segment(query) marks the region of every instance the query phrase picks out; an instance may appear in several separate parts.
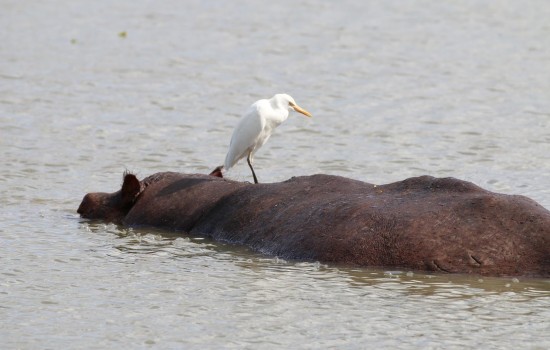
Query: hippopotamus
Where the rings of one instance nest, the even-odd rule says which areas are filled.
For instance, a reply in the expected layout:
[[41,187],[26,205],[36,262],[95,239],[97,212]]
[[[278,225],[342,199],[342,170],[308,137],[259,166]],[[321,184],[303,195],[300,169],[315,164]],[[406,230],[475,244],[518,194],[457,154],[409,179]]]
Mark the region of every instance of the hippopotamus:
[[290,260],[313,261],[337,265],[390,268],[500,276],[527,276],[550,277],[550,212],[528,197],[494,193],[468,182],[452,178],[416,177],[384,185],[377,185],[342,177],[322,174],[296,177],[277,183],[251,184],[208,175],[161,172],[139,181],[132,173],[124,173],[122,188],[115,193],[90,193],[85,195],[77,211],[84,218],[105,220],[132,227],[156,227],[248,246],[257,252]]

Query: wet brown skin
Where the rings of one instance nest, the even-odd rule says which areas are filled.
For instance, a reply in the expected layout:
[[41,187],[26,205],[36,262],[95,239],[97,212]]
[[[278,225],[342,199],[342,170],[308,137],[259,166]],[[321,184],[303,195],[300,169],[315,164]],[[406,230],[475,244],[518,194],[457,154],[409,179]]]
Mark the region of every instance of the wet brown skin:
[[78,210],[82,217],[107,220],[130,226],[151,226],[211,237],[216,240],[246,245],[259,252],[284,258],[351,265],[388,267],[501,276],[529,276],[550,277],[550,212],[526,197],[492,193],[467,182],[451,178],[416,177],[390,184],[378,186],[337,176],[319,175],[296,177],[282,183],[256,184],[237,182],[212,176],[166,172],[153,175],[140,182],[133,174],[126,174],[121,190],[112,194],[90,193],[85,196]]

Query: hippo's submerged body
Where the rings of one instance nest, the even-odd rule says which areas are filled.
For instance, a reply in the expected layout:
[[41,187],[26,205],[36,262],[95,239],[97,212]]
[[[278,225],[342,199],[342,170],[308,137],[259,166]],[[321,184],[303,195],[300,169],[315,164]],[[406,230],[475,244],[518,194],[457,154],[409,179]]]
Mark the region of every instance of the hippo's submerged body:
[[193,175],[167,172],[154,174],[140,182],[133,174],[126,174],[121,190],[112,194],[92,193],[85,196],[78,210],[82,217],[108,220],[131,226],[154,226],[249,246],[256,251],[289,259],[308,260],[364,266],[380,266],[462,273],[477,273],[487,275],[524,275],[550,277],[550,212],[526,197],[492,193],[470,183],[450,178],[441,179],[425,176],[379,186],[336,176],[318,175],[293,178],[285,182],[253,185],[204,175]]

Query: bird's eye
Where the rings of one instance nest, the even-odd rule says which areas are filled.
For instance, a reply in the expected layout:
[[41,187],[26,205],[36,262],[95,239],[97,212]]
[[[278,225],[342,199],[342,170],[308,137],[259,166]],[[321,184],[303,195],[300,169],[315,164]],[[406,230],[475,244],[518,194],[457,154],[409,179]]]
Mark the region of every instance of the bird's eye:
[[295,105],[296,104],[291,101],[289,101],[289,106],[294,107]]

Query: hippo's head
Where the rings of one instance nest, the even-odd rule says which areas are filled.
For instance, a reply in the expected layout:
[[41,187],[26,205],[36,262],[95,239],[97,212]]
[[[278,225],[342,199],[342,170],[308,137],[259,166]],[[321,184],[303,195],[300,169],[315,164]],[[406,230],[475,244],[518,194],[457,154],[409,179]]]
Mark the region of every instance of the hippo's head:
[[141,186],[139,181],[134,174],[125,173],[122,187],[119,191],[112,193],[89,193],[85,195],[77,211],[81,217],[91,219],[101,219],[114,222],[118,222],[122,220],[133,206],[137,197],[140,194]]

